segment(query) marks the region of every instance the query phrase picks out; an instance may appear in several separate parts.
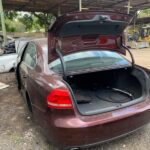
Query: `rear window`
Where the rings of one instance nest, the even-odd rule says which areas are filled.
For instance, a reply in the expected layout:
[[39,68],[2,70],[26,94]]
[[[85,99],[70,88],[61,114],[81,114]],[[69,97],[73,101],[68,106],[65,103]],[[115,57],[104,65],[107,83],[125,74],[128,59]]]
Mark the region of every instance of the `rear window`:
[[[72,72],[76,71],[90,69],[95,69],[93,68],[102,69],[107,67],[111,68],[112,67],[116,67],[127,66],[131,66],[131,63],[126,59],[122,56],[117,53],[113,52],[105,51],[83,51],[85,52],[80,52],[67,55],[63,57],[64,59],[65,64],[67,69],[67,72],[74,71]],[[60,59],[57,59],[49,64],[49,68],[53,70],[54,72],[61,73],[62,71],[62,67]]]

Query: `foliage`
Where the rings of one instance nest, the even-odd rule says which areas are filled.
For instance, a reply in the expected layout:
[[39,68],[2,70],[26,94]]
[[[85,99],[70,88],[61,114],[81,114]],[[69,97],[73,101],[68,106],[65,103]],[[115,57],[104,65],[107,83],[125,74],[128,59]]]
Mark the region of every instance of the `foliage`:
[[54,18],[53,15],[49,14],[39,13],[26,13],[28,14],[24,14],[24,15],[19,17],[18,20],[24,24],[26,25],[26,30],[29,31],[40,31],[41,29],[45,29],[46,32],[48,28],[48,27],[50,24],[52,19]]
[[[47,31],[49,26],[55,19],[55,18],[52,14],[40,13],[34,12],[36,13],[27,13],[10,11],[6,11],[5,13],[6,27],[7,31],[10,32],[28,32]],[[150,17],[150,9],[145,9],[147,10],[142,10],[138,15],[139,18],[144,17]],[[1,31],[1,27],[0,25],[0,29]]]
[[12,21],[8,19],[7,18],[5,22],[6,26],[6,30],[9,32],[25,32],[26,31],[26,27],[23,23],[16,21]]
[[[43,31],[47,31],[48,27],[51,23],[51,21],[55,18],[52,14],[36,13],[28,13],[9,11],[10,12],[5,12],[5,21],[7,32],[32,32]],[[1,31],[1,27],[0,25],[0,29]]]
[[35,24],[36,22],[36,26],[38,23],[39,26],[45,29],[45,31],[47,31],[49,26],[53,21],[54,19],[55,21],[55,17],[51,14],[37,13],[33,13],[33,14],[36,19]]
[[18,21],[23,23],[26,27],[26,29],[27,31],[31,29],[32,29],[33,21],[34,23],[34,17],[33,19],[32,15],[28,14],[24,14],[23,16],[18,16]]
[[10,12],[5,12],[5,18],[6,30],[9,32],[25,32],[25,25],[17,20],[16,18],[18,17],[18,13],[13,11],[8,11]]
[[13,11],[9,11],[5,12],[5,18],[10,20],[14,20],[18,15],[18,13]]
[[138,15],[138,18],[149,17],[150,17],[150,7],[149,9],[141,10]]

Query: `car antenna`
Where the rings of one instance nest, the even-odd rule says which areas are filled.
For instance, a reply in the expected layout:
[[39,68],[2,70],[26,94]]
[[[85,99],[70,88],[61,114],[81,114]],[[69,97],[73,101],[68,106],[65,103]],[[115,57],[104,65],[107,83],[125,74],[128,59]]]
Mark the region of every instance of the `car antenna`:
[[67,70],[66,72],[66,66],[62,53],[61,53],[59,48],[56,48],[56,52],[58,55],[60,59],[63,73],[63,78],[66,82],[67,78],[67,72],[66,74]]

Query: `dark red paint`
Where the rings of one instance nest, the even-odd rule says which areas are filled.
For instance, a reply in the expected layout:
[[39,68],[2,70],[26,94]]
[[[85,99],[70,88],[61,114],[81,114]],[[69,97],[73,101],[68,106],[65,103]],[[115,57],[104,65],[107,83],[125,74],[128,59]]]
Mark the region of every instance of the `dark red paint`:
[[[57,146],[65,148],[85,146],[89,145],[103,142],[123,135],[131,132],[141,127],[150,121],[150,96],[144,101],[135,105],[109,112],[101,114],[89,116],[84,116],[79,113],[72,99],[71,99],[73,107],[72,109],[64,109],[52,107],[48,105],[48,97],[53,90],[59,89],[63,91],[69,91],[63,80],[60,76],[56,74],[48,68],[48,61],[51,61],[57,57],[54,49],[55,49],[58,43],[56,42],[61,41],[62,45],[62,52],[66,54],[67,53],[71,53],[77,51],[79,51],[84,48],[84,50],[94,48],[100,48],[112,50],[120,52],[125,51],[116,46],[114,39],[120,38],[121,35],[117,36],[109,35],[111,36],[101,36],[97,35],[84,37],[72,37],[61,39],[59,37],[55,37],[54,33],[58,28],[62,24],[70,20],[90,18],[94,15],[98,13],[104,13],[102,12],[90,12],[86,13],[82,13],[68,14],[55,23],[54,27],[49,32],[49,45],[48,58],[44,50],[47,45],[47,39],[36,40],[30,41],[36,45],[37,53],[37,63],[36,68],[32,69],[23,63],[19,62],[17,71],[19,75],[18,82],[19,80],[21,90],[29,107],[31,103],[31,105],[33,116],[35,120],[42,128],[49,141]],[[112,15],[111,16],[112,19],[128,20],[131,17],[127,15],[111,13],[107,12]],[[150,74],[148,68],[146,71]]]

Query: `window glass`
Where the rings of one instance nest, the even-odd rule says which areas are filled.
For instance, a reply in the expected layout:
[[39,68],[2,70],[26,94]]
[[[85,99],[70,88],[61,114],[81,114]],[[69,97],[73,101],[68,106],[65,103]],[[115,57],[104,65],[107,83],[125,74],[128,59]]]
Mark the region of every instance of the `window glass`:
[[[102,69],[108,67],[116,67],[116,69],[118,65],[119,67],[124,66],[131,66],[131,63],[125,58],[117,53],[108,51],[87,51],[83,52],[80,52],[72,54],[71,54],[64,56],[65,66],[66,64],[67,71],[77,71],[83,69],[89,69],[98,68]],[[50,69],[51,69],[57,72],[62,72],[62,68],[61,64],[60,59],[58,59],[49,64]]]
[[34,44],[29,43],[25,51],[23,60],[28,66],[29,64],[29,66],[34,68],[36,65],[36,55],[37,57],[36,52],[36,48]]

